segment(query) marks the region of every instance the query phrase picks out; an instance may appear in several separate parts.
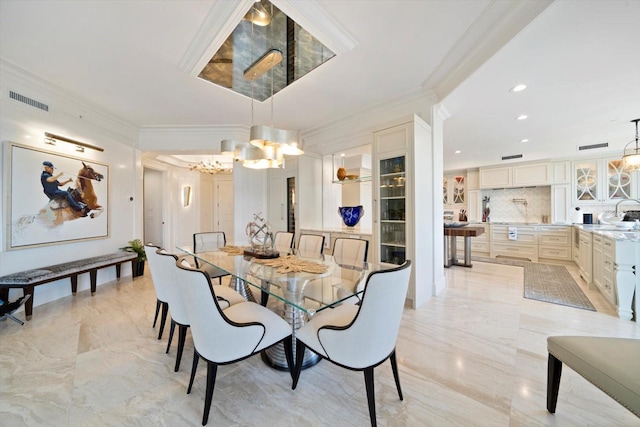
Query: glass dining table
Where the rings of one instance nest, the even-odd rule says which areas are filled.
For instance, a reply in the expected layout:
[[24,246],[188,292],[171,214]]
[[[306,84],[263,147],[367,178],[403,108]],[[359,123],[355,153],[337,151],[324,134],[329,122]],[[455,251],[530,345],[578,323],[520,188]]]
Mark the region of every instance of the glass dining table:
[[[356,303],[362,293],[368,274],[381,269],[380,265],[369,263],[360,263],[327,255],[314,256],[294,251],[290,253],[280,253],[280,257],[273,260],[262,260],[246,255],[241,251],[243,247],[228,245],[228,246],[205,252],[194,253],[191,247],[180,246],[176,247],[182,254],[194,257],[200,265],[207,264],[218,268],[232,275],[232,287],[248,299],[254,301],[253,292],[257,292],[262,296],[272,297],[276,300],[269,303],[269,308],[280,311],[280,315],[292,326],[294,357],[296,332],[307,320],[323,311],[344,303]],[[262,359],[269,365],[277,369],[288,370],[283,344],[266,349],[262,354]],[[321,358],[307,349],[303,362],[303,369],[315,365]],[[311,267],[309,271],[299,270],[300,263]],[[265,264],[266,261],[282,261],[273,266]],[[282,306],[276,305],[277,301],[283,302]]]

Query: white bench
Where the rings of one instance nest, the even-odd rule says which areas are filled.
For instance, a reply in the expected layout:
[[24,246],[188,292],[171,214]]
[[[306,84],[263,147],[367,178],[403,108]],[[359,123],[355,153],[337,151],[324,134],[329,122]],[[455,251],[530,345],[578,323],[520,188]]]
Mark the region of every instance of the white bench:
[[136,253],[122,251],[120,252],[73,261],[19,272],[0,277],[0,298],[7,302],[9,288],[23,288],[23,295],[31,294],[31,298],[25,303],[25,314],[27,321],[32,318],[34,286],[48,283],[67,278],[71,278],[71,289],[74,296],[77,291],[78,274],[90,273],[91,291],[92,295],[96,293],[97,277],[97,270],[115,265],[117,278],[120,279],[121,263],[132,262],[132,272],[138,255]]

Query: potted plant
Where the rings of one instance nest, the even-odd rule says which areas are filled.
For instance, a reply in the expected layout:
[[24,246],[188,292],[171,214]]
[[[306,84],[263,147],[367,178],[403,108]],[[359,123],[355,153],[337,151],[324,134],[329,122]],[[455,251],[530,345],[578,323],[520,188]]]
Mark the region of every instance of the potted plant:
[[146,258],[146,254],[144,249],[144,245],[140,239],[135,239],[128,242],[128,246],[123,247],[122,249],[129,252],[134,252],[137,254],[137,258],[134,269],[132,273],[134,277],[142,276],[144,274],[144,270]]

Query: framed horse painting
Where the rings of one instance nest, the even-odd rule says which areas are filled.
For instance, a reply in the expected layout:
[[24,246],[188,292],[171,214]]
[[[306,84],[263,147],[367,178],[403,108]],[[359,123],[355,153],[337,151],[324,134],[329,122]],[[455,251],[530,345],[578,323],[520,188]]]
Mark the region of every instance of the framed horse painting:
[[109,202],[109,165],[90,160],[83,159],[10,142],[9,151],[9,216],[7,237],[8,249],[18,249],[37,246],[67,243],[80,240],[104,238],[109,236],[108,206]]

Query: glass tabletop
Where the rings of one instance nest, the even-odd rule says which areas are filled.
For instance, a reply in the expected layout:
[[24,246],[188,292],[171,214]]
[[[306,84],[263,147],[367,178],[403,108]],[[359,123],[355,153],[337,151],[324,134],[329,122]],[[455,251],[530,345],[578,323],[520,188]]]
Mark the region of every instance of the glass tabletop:
[[[359,298],[369,273],[381,269],[378,265],[370,263],[358,263],[351,260],[335,258],[327,255],[315,256],[293,252],[289,253],[280,253],[280,257],[273,260],[258,260],[249,256],[226,252],[220,248],[204,252],[194,253],[191,247],[181,246],[176,248],[183,254],[194,257],[200,262],[214,266],[247,283],[255,290],[266,293],[310,315],[329,307],[334,306],[350,298]],[[306,261],[312,270],[319,270],[319,266],[326,266],[326,272],[291,271],[273,266],[266,265],[260,261],[284,261],[289,270],[298,268],[300,261]]]

